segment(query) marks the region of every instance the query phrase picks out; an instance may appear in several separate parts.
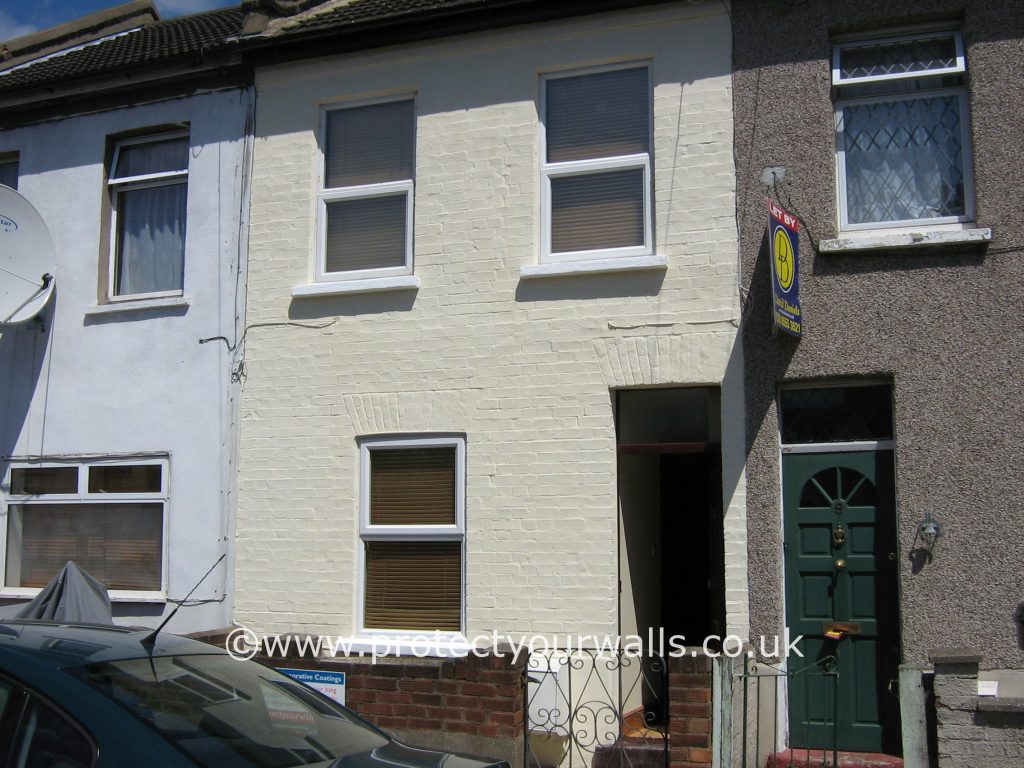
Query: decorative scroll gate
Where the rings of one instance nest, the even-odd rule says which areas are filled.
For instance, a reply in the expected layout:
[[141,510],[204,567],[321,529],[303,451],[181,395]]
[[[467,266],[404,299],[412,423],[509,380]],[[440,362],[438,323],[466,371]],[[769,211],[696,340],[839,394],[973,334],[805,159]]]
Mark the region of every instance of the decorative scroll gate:
[[656,655],[620,650],[568,649],[532,652],[526,671],[524,768],[669,768],[668,716],[668,672],[665,659]]
[[[743,668],[736,678],[742,687],[739,694],[742,698],[741,768],[761,768],[766,765],[780,768],[821,766],[838,767],[838,742],[837,697],[839,673],[835,656],[825,656],[815,661],[806,660],[802,665],[785,670],[747,658]],[[807,733],[799,732],[803,729],[813,729],[819,734],[830,734],[826,746],[811,748],[798,747],[787,750],[780,732],[784,722],[785,696],[793,703],[793,694],[798,692],[798,713],[790,708],[788,744],[807,743]],[[785,754],[785,760],[774,756]]]

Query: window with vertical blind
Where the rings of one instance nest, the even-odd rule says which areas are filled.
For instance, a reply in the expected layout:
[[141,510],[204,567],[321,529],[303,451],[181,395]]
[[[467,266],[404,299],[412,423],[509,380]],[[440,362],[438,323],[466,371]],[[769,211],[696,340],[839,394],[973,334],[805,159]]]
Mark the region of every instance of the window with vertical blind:
[[323,162],[322,188],[319,194],[319,252],[316,279],[323,281],[404,275],[412,273],[412,227],[414,168],[414,102],[410,99],[324,110],[322,140]]
[[459,633],[463,630],[465,440],[460,437],[366,439],[361,445],[361,532],[363,563],[362,625],[365,630]]
[[128,462],[45,463],[12,465],[7,479],[6,522],[4,529],[4,586],[10,588],[41,588],[69,561],[73,561],[114,591],[160,592],[164,590],[164,535],[167,498],[167,459],[148,459]]
[[548,75],[542,80],[543,140],[542,156],[543,258],[549,261],[567,261],[622,256],[649,255],[652,251],[651,194],[651,105],[648,66],[633,64],[575,73]]

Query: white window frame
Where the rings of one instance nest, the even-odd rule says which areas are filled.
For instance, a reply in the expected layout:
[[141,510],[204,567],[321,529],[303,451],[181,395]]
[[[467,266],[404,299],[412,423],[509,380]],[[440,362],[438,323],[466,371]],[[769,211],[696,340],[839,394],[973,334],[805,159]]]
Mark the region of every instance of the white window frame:
[[[853,85],[911,78],[938,76],[946,74],[966,73],[966,62],[964,52],[962,33],[957,30],[944,30],[944,31],[913,33],[865,39],[849,40],[833,44],[832,80],[833,86]],[[841,54],[844,50],[868,47],[874,45],[880,45],[921,40],[938,39],[953,37],[956,51],[956,63],[950,67],[906,73],[893,73],[882,75],[843,78],[841,72]]]
[[[357,611],[356,623],[359,635],[398,638],[427,635],[446,641],[457,641],[465,638],[466,618],[466,546],[465,523],[466,456],[466,441],[464,435],[432,435],[421,437],[394,436],[367,438],[360,441],[359,506],[359,540],[358,544]],[[364,544],[368,541],[457,541],[461,542],[460,630],[456,632],[426,632],[418,630],[367,628],[364,621],[365,611],[366,566]],[[371,452],[376,449],[456,447],[456,520],[454,524],[442,525],[371,525],[370,517]]]
[[[838,92],[834,107],[837,200],[840,232],[889,230],[955,227],[975,221],[974,183],[971,144],[969,103],[966,83],[959,86],[917,90],[912,92],[845,98]],[[965,209],[962,215],[853,224],[849,223],[843,112],[845,108],[882,102],[912,101],[941,96],[958,95],[960,112],[960,137]],[[835,43],[833,47],[832,82],[835,88],[906,79],[925,79],[950,74],[967,74],[962,33],[956,29],[938,32],[926,32]],[[846,49],[897,43],[904,41],[946,38],[954,38],[956,53],[956,65],[939,69],[871,76],[843,78],[840,69],[841,52]]]
[[[384,98],[323,105],[320,111],[318,154],[316,237],[314,265],[314,283],[327,283],[413,275],[413,241],[416,146],[416,105],[415,94],[403,94]],[[326,188],[327,126],[328,113],[350,109],[406,101],[413,102],[413,179],[331,188]],[[402,195],[406,195],[406,213],[405,266],[388,267],[337,272],[326,271],[327,221],[327,204],[337,201]]]
[[[111,212],[107,299],[111,303],[144,299],[171,297],[179,297],[184,295],[184,273],[182,288],[173,290],[131,294],[115,294],[117,280],[119,235],[118,202],[120,192],[183,183],[187,184],[190,168],[186,168],[170,171],[124,177],[114,177],[119,160],[121,149],[128,146],[136,146],[165,140],[183,138],[188,139],[190,134],[188,130],[179,130],[117,140],[112,157],[107,183]],[[186,213],[186,233],[187,229],[187,211]]]
[[[542,263],[557,263],[599,260],[652,255],[654,251],[653,241],[652,178],[653,128],[653,88],[650,61],[632,61],[609,65],[583,68],[544,74],[541,78],[540,107],[540,127],[541,233],[542,244],[541,259]],[[564,79],[612,71],[641,68],[646,70],[648,87],[647,99],[649,135],[648,140],[649,151],[645,153],[569,161],[547,162],[547,85],[551,80]],[[642,245],[567,252],[552,252],[552,216],[551,212],[552,196],[551,179],[588,175],[601,172],[629,169],[643,169],[644,241]]]
[[[160,589],[156,590],[109,590],[110,600],[165,602],[167,597],[170,469],[169,456],[142,456],[121,458],[84,458],[69,460],[11,461],[4,476],[3,497],[0,501],[0,585],[0,597],[32,598],[43,588],[8,586],[6,582],[6,570],[8,554],[8,525],[12,507],[57,504],[67,505],[97,503],[111,505],[161,502],[162,506],[161,559]],[[142,493],[88,493],[88,467],[155,465],[161,466],[161,487],[158,492]],[[63,468],[74,467],[78,472],[77,492],[65,494],[54,493],[15,495],[11,492],[12,470],[42,468]]]

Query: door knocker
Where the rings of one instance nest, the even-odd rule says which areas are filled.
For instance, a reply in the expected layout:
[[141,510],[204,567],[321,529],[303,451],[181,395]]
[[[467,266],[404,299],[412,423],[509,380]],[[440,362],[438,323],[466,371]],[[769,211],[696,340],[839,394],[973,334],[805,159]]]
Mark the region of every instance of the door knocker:
[[846,532],[842,523],[839,523],[834,530],[833,535],[833,541],[834,547],[838,548],[843,546],[846,540]]

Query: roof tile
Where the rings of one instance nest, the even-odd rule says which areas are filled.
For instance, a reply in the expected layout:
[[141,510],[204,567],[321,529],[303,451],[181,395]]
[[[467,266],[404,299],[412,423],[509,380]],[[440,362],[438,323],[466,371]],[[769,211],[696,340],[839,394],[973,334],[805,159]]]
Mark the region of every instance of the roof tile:
[[413,16],[433,11],[485,6],[485,0],[354,0],[327,10],[312,9],[294,17],[286,19],[279,27],[273,27],[267,32],[274,36],[283,36],[330,28],[340,28],[346,26],[395,19],[405,16]]
[[230,8],[147,24],[130,32],[124,32],[0,72],[0,92],[47,85],[97,75],[126,68],[153,65],[180,59],[197,60],[203,54],[230,44],[230,39],[240,33],[244,14],[237,8]]

